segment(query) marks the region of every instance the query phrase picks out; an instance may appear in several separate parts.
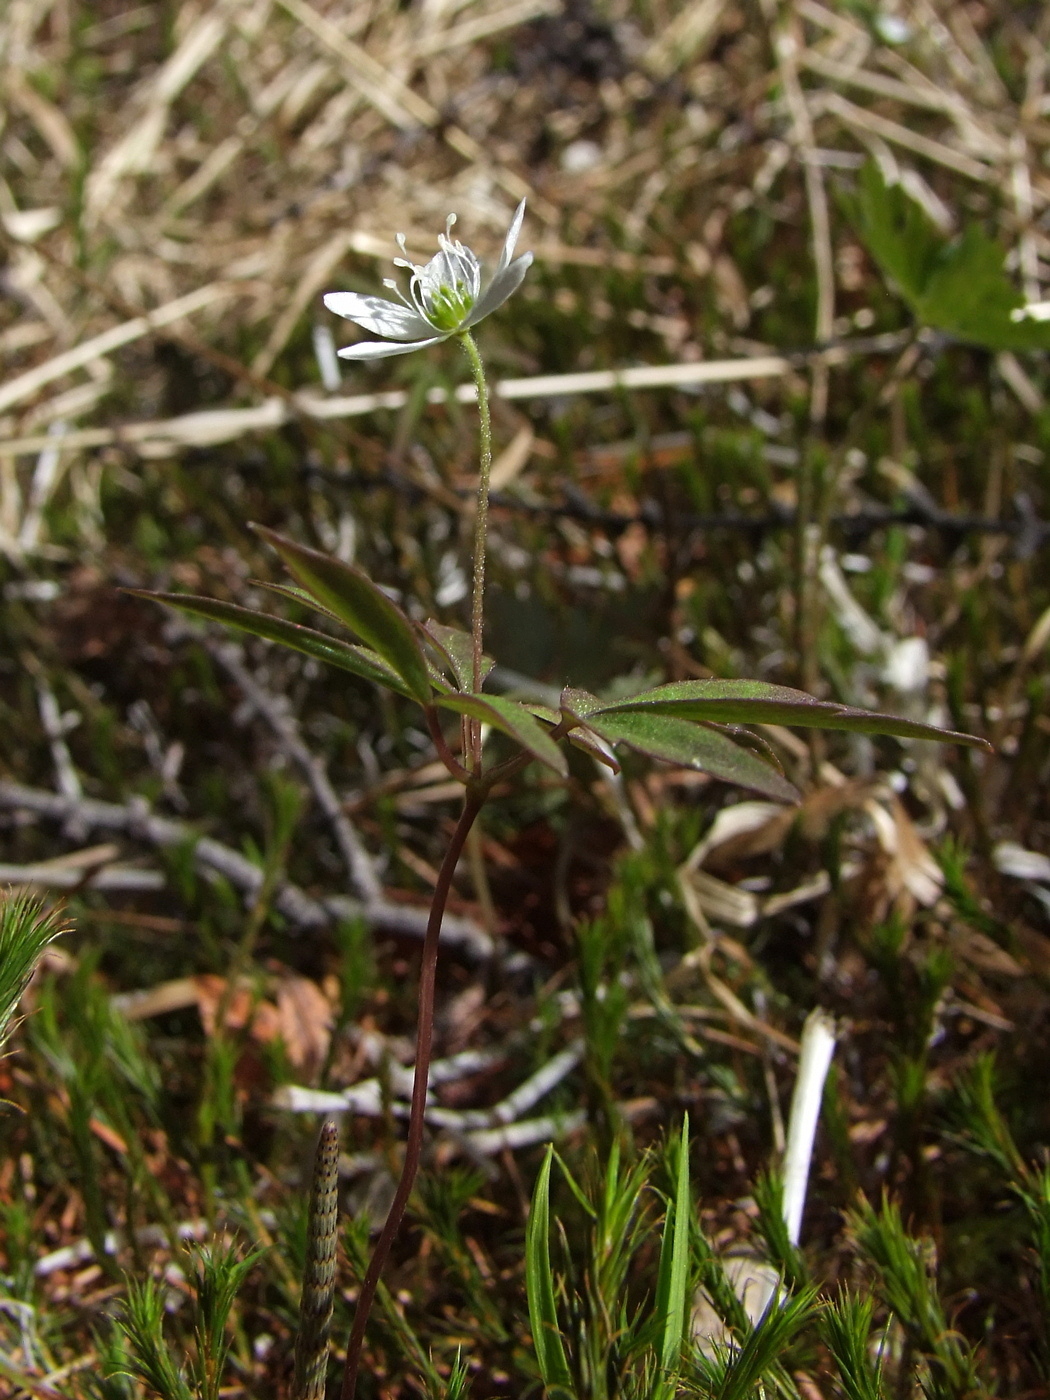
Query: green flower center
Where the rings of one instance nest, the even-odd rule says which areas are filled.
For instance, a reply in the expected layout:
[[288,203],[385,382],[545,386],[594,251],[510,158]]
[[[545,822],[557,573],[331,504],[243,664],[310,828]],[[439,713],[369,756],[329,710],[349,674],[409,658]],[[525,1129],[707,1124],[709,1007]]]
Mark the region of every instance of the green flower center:
[[453,332],[464,320],[474,304],[474,297],[465,283],[458,280],[454,287],[443,285],[428,294],[428,315],[433,325],[442,332]]

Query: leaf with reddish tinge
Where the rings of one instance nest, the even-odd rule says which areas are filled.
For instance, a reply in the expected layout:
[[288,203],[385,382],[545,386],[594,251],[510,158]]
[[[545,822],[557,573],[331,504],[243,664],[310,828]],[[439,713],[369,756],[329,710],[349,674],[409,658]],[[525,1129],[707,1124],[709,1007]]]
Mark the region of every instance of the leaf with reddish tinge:
[[[448,664],[450,671],[460,689],[466,691],[473,691],[473,640],[471,634],[461,629],[447,626],[428,618],[420,627],[426,637]],[[491,657],[482,656],[481,681],[489,674],[495,664]]]
[[991,747],[984,739],[896,716],[869,711],[830,701],[822,701],[797,690],[758,681],[742,680],[705,680],[670,683],[620,701],[589,710],[591,714],[642,712],[667,715],[691,721],[745,724],[770,723],[955,743],[987,749]]
[[256,524],[253,529],[272,546],[301,585],[376,651],[402,678],[414,698],[425,704],[431,699],[431,688],[425,659],[411,622],[398,606],[359,568],[291,540]]
[[369,648],[337,639],[302,625],[237,605],[194,595],[172,594],[140,590],[126,590],[131,594],[167,605],[200,618],[225,624],[288,647],[312,658],[335,666],[411,699],[415,699],[402,678],[387,665],[383,658]]
[[[648,756],[707,773],[713,777],[786,802],[798,802],[798,791],[776,770],[750,750],[740,747],[720,731],[701,724],[658,713],[652,714],[642,711],[612,713],[592,708],[595,697],[567,690],[563,696],[563,712],[581,720],[587,728],[610,744],[623,744]],[[592,711],[586,719],[580,709]],[[573,707],[570,696],[577,702]]]
[[502,697],[464,693],[454,693],[436,698],[436,703],[440,706],[489,724],[505,733],[538,759],[563,777],[567,776],[568,770],[565,755],[543,727],[522,703]]
[[342,621],[335,612],[321,603],[305,589],[295,585],[277,584],[253,578],[248,581],[252,587],[263,589],[273,594],[290,600],[300,606],[308,608],[343,626]]

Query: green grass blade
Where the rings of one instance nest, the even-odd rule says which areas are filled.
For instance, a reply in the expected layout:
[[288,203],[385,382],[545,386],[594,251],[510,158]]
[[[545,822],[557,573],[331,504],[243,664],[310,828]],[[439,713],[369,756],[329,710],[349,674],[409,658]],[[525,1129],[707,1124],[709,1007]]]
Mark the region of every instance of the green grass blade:
[[690,1222],[692,1206],[690,1191],[689,1160],[689,1122],[687,1114],[683,1123],[679,1149],[675,1197],[667,1212],[662,1238],[657,1287],[657,1313],[661,1320],[660,1364],[665,1374],[671,1376],[679,1369],[686,1324],[686,1301],[690,1270]]
[[525,1262],[526,1284],[531,1328],[541,1375],[548,1391],[572,1391],[572,1381],[559,1328],[549,1248],[549,1188],[554,1149],[549,1146],[534,1191],[526,1232]]

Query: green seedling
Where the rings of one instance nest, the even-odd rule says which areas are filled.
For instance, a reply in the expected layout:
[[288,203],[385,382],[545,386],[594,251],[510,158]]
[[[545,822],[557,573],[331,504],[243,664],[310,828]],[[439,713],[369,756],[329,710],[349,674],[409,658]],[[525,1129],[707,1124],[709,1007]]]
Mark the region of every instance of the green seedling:
[[28,895],[6,892],[0,895],[0,1048],[9,1037],[19,1001],[48,946],[65,931],[60,913],[46,910],[39,900]]
[[904,1329],[907,1339],[928,1365],[928,1379],[924,1387],[933,1400],[957,1400],[983,1392],[973,1350],[949,1324],[937,1287],[931,1241],[914,1238],[906,1232],[897,1206],[886,1199],[878,1211],[865,1201],[853,1216],[853,1226],[861,1253],[875,1269],[877,1291]]
[[126,1301],[119,1325],[124,1341],[122,1360],[127,1372],[142,1381],[162,1400],[220,1400],[230,1348],[228,1330],[231,1308],[248,1274],[261,1257],[262,1251],[255,1251],[240,1259],[233,1243],[218,1240],[208,1247],[195,1249],[190,1256],[189,1274],[193,1290],[192,1315],[194,1346],[187,1366],[178,1365],[164,1333],[165,1288],[150,1276],[129,1281]]

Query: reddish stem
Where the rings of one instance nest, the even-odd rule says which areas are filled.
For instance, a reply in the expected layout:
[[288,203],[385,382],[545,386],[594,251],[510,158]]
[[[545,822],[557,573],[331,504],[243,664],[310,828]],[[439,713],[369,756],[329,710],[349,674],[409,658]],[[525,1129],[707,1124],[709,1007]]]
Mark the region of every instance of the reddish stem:
[[440,759],[454,778],[465,783],[470,779],[470,773],[456,758],[445,739],[435,707],[427,704],[424,709],[428,729]]
[[403,1167],[394,1198],[361,1287],[348,1346],[340,1400],[354,1400],[364,1333],[383,1269],[404,1215],[418,1169],[423,1141],[424,1121],[432,1049],[435,1003],[435,983],[440,929],[454,872],[471,828],[484,802],[487,791],[467,791],[464,807],[439,871],[423,946],[420,974],[417,1040],[412,1097]]

